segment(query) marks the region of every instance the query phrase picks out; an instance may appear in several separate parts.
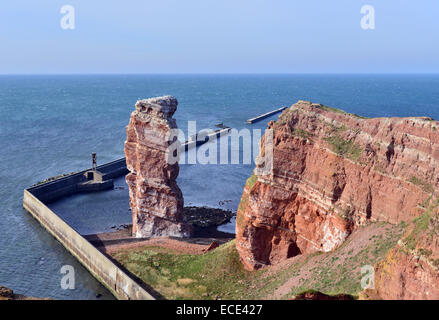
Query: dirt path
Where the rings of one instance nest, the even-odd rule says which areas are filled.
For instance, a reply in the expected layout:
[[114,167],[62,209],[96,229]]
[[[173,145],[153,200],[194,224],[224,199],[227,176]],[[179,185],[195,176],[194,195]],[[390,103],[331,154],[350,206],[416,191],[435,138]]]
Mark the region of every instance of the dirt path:
[[203,254],[209,245],[205,245],[190,243],[168,238],[155,238],[131,243],[107,245],[98,249],[105,250],[106,253],[111,254],[123,250],[133,250],[140,249],[143,247],[159,247],[164,248],[168,250],[173,253],[180,254]]
[[126,227],[118,229],[112,232],[88,235],[83,236],[101,251],[110,255],[121,250],[133,250],[140,249],[143,247],[161,247],[178,254],[203,254],[212,242],[217,241],[220,245],[233,239],[233,235],[219,232],[215,230],[198,230],[195,235],[199,237],[185,239],[169,238],[134,238],[131,234],[131,226],[126,226]]

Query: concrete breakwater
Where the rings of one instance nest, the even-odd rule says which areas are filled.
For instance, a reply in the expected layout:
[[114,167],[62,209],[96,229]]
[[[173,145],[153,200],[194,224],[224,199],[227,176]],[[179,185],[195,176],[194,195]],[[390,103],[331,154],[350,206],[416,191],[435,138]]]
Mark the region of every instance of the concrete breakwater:
[[[34,186],[24,190],[23,207],[29,212],[74,256],[89,270],[92,275],[111,291],[116,298],[126,300],[155,300],[154,296],[148,292],[146,288],[141,285],[70,226],[54,212],[44,204],[81,191],[94,191],[96,190],[84,188],[82,184],[87,182],[85,175],[92,170],[85,170],[80,172],[69,175],[47,182]],[[127,172],[125,158],[96,167],[99,174],[98,183],[109,181],[114,178],[124,175]]]
[[27,189],[30,192],[41,201],[44,203],[49,203],[57,200],[63,197],[80,192],[84,192],[99,191],[109,189],[113,187],[113,178],[119,177],[128,173],[126,166],[125,158],[124,158],[98,166],[95,171],[89,169],[52,179],[48,179],[49,181],[40,183]]
[[192,148],[199,146],[207,142],[212,141],[223,136],[228,134],[231,130],[232,129],[228,127],[224,127],[211,132],[199,133],[193,136],[189,137],[189,138],[186,142],[181,145],[180,151],[183,152],[187,151]]
[[247,124],[251,124],[262,120],[275,114],[281,112],[287,108],[286,106],[283,106],[280,108],[266,113],[247,120],[246,121]]

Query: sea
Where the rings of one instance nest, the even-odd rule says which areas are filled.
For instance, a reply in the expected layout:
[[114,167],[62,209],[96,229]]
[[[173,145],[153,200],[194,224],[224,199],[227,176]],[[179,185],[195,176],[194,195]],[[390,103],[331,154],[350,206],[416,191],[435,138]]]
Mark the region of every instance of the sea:
[[[96,152],[99,164],[122,158],[127,125],[137,99],[167,95],[176,96],[180,104],[174,116],[179,127],[187,134],[188,122],[196,121],[196,129],[213,128],[220,123],[235,129],[264,129],[270,120],[277,119],[277,114],[252,125],[246,124],[245,120],[283,106],[289,106],[300,100],[307,100],[338,108],[367,117],[412,116],[426,116],[439,119],[439,75],[414,74],[398,75],[345,75],[341,74],[323,75],[264,75],[0,75],[0,231],[0,283],[23,295],[59,299],[113,299],[112,295],[96,280],[28,213],[22,207],[23,189],[48,177],[89,168],[92,151]],[[246,179],[251,175],[254,164],[241,161],[237,164],[181,164],[178,184],[182,190],[186,205],[209,206],[236,211]],[[115,180],[115,189],[110,191],[72,196],[51,204],[51,208],[82,234],[110,231],[116,227],[131,222],[128,201],[128,191],[123,177]],[[63,289],[61,267],[69,264],[75,269],[75,289]],[[234,220],[219,229],[234,233]]]

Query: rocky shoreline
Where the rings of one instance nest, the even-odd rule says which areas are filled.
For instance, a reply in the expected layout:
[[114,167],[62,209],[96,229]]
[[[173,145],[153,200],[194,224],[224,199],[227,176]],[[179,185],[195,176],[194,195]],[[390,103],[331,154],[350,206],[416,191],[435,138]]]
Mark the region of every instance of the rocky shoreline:
[[226,210],[218,208],[213,208],[204,206],[200,207],[196,206],[189,206],[183,208],[183,215],[186,221],[191,224],[195,227],[207,228],[208,227],[217,227],[224,224],[229,223],[231,219],[235,214],[232,210]]
[[[186,222],[191,225],[195,228],[194,233],[201,229],[215,229],[220,226],[229,223],[236,214],[236,212],[229,210],[219,208],[215,208],[204,206],[188,206],[183,208],[183,216]],[[120,225],[114,225],[110,228],[115,230],[113,231],[118,231],[130,228],[133,226],[130,224],[122,224]]]
[[15,292],[11,289],[0,285],[0,300],[53,300],[49,298],[41,298],[29,297],[19,294],[13,293]]
[[205,250],[214,243],[219,244],[224,244],[234,239],[234,234],[227,233],[217,230],[217,227],[229,222],[235,213],[231,211],[218,208],[190,206],[184,207],[183,212],[184,217],[188,224],[193,227],[193,232],[192,237],[180,239],[177,237],[148,237],[138,238],[132,235],[132,224],[124,224],[112,227],[112,231],[94,234],[83,235],[87,240],[100,249],[104,251],[113,250],[110,248],[117,247],[120,251],[124,248],[140,247],[143,245],[149,245],[152,243],[161,243],[166,246],[171,247],[175,247],[177,242],[181,242],[180,246],[190,246],[194,244],[202,246],[202,249]]

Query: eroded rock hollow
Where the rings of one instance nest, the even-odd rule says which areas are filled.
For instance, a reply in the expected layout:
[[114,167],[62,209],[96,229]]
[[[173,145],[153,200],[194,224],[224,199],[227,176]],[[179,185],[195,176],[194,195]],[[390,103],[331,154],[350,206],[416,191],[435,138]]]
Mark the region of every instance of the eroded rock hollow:
[[183,237],[190,237],[193,228],[183,220],[183,206],[184,202],[182,193],[176,182],[179,171],[178,162],[170,161],[172,156],[169,146],[174,143],[172,130],[177,128],[176,121],[172,117],[176,110],[178,103],[177,99],[171,96],[160,97],[141,100],[136,103],[134,112],[132,112],[127,130],[127,139],[125,143],[125,151],[127,167],[130,172],[125,179],[129,187],[130,205],[133,217],[133,234],[137,237],[160,237],[164,236]]
[[[426,117],[396,118],[376,118],[368,119],[311,102],[300,101],[282,113],[277,122],[271,121],[268,126],[273,130],[273,169],[268,173],[254,174],[247,181],[238,210],[236,227],[237,247],[241,260],[248,269],[255,269],[278,262],[299,254],[319,251],[328,252],[340,246],[354,229],[371,221],[384,221],[395,224],[404,221],[410,221],[426,212],[429,199],[437,198],[439,183],[439,133],[438,122]],[[264,139],[261,140],[261,157],[267,152]]]

